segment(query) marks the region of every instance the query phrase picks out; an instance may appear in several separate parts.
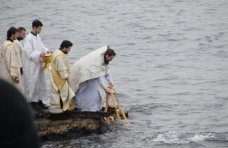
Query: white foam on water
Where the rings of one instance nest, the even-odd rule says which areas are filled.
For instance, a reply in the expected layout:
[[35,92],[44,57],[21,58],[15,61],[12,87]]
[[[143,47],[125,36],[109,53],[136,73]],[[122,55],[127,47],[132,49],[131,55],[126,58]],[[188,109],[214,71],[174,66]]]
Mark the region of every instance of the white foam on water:
[[162,142],[168,144],[185,144],[190,142],[188,141],[187,141],[184,139],[179,138],[178,134],[175,132],[165,132],[167,133],[162,133],[158,135],[155,139],[152,140],[155,142]]
[[204,134],[200,134],[196,133],[196,135],[194,137],[190,138],[190,140],[196,142],[200,141],[204,141],[206,139],[210,138],[214,138],[214,135],[211,133]]

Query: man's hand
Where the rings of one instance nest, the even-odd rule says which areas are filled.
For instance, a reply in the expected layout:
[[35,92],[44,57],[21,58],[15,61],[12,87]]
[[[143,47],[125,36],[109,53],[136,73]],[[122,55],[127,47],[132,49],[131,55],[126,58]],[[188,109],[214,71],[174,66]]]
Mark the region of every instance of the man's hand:
[[106,89],[105,87],[105,92],[111,94],[109,93],[114,93],[114,90],[111,88],[107,87]]
[[49,50],[46,52],[51,54],[54,53],[50,50]]
[[40,55],[40,62],[43,62],[44,59],[43,58],[45,54],[43,51]]
[[43,51],[40,55],[40,57],[42,57],[43,58],[45,54]]
[[18,84],[20,82],[18,77],[12,77],[13,82]]
[[110,82],[108,87],[111,89],[115,86],[111,83]]

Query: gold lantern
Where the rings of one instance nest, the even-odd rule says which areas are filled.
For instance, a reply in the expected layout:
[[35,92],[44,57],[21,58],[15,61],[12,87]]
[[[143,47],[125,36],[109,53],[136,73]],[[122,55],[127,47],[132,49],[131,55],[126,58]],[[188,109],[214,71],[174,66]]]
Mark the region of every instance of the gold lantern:
[[43,69],[47,70],[51,70],[51,67],[52,55],[51,53],[46,53],[43,58],[43,66],[42,64]]

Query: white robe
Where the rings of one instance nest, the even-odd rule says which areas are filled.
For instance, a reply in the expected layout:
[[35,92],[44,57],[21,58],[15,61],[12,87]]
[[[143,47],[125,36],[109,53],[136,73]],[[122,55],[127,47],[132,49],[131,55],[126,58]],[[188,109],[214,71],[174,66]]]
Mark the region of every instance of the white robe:
[[[15,86],[23,93],[23,82],[20,69],[21,68],[20,57],[19,53],[18,52],[17,45],[13,42],[8,40],[4,42],[0,49],[1,49],[0,54],[1,52],[0,61],[0,77],[6,80]],[[12,78],[13,78],[16,77],[19,79],[19,83],[15,83]]]
[[[75,63],[71,69],[70,83],[72,88],[76,95],[75,100],[76,106],[83,110],[84,111],[96,111],[100,103],[99,98],[104,99],[106,95],[106,94],[102,86],[97,80],[101,77],[105,76],[109,74],[109,66],[108,64],[104,64],[104,55],[108,48],[108,46],[105,46],[95,50],[77,61]],[[82,99],[86,97],[87,99],[85,100]],[[86,104],[86,103],[91,103],[87,105]]]
[[25,94],[29,102],[37,102],[40,100],[45,101],[43,100],[47,100],[48,96],[46,83],[45,74],[44,70],[42,69],[40,59],[40,55],[43,51],[45,54],[48,50],[44,45],[38,33],[37,36],[36,36],[31,33],[29,34],[28,34],[25,40],[24,49],[24,57],[23,61],[24,65],[23,67],[24,71],[23,77],[24,75]]
[[[68,80],[69,80],[70,68],[68,61],[65,55],[61,50],[58,49],[54,51],[52,57],[52,67],[51,86],[51,92],[50,111],[52,113],[61,113],[69,109],[70,104],[72,100],[75,95],[71,88],[70,88]],[[56,84],[60,78],[60,80],[63,84],[64,82],[63,86],[61,86],[62,84]],[[61,99],[63,105],[61,108],[60,100]]]
[[100,92],[102,92],[101,88],[104,88],[105,86],[105,79],[110,83],[112,82],[111,75],[109,74],[105,75],[107,76],[102,76],[98,78],[88,80],[84,82],[84,84],[79,87],[79,89],[76,94],[75,99],[75,106],[81,110],[82,111],[98,111],[101,109],[102,105],[102,96]]

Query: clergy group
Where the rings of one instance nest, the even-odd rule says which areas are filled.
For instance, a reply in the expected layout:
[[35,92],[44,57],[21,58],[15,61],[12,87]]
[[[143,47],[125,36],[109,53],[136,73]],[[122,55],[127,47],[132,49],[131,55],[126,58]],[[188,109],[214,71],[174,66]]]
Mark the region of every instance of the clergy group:
[[[42,30],[43,24],[40,20],[34,20],[32,23],[32,31],[26,35],[26,29],[23,27],[11,27],[7,30],[6,39],[0,46],[0,78],[6,80],[16,87],[26,98],[31,107],[35,110],[49,109],[52,114],[60,114],[76,108],[82,111],[99,111],[102,106],[102,100],[104,100],[107,94],[112,93],[113,81],[110,73],[109,64],[116,55],[115,51],[108,46],[101,47],[90,52],[90,53],[79,59],[72,65],[70,65],[66,56],[70,51],[73,45],[71,41],[67,40],[63,40],[60,44],[59,48],[55,50],[51,50],[44,45],[39,34]],[[51,90],[47,89],[46,82],[47,81],[43,67],[43,59],[46,54],[51,54],[51,74],[50,78],[51,86]],[[50,100],[50,105],[45,105],[44,100]],[[24,44],[20,43],[24,39]]]

